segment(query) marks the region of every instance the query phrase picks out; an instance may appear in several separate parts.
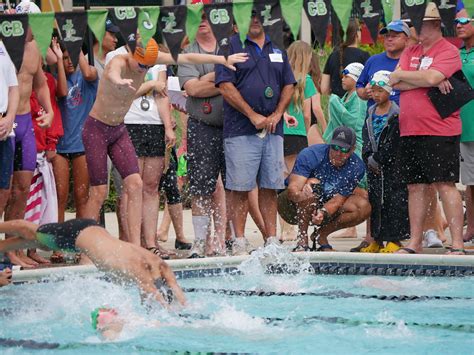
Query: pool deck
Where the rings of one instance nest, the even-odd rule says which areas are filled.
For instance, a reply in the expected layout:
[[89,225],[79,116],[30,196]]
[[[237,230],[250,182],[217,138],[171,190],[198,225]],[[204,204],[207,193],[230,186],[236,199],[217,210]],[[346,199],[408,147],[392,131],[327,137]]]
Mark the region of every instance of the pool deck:
[[[329,241],[337,252],[319,252],[293,253],[299,257],[306,260],[314,265],[363,265],[368,268],[399,266],[408,265],[413,268],[425,266],[439,268],[451,268],[454,272],[457,268],[468,269],[474,271],[474,247],[472,243],[466,243],[467,256],[458,256],[444,255],[448,250],[444,248],[424,249],[423,254],[414,255],[386,254],[349,253],[349,249],[358,245],[365,234],[365,223],[357,226],[357,238],[346,238],[330,237]],[[218,270],[224,268],[235,268],[249,256],[190,259],[186,259],[188,252],[179,252],[175,259],[168,262],[174,271]],[[14,272],[13,281],[17,283],[32,281],[47,277],[52,274],[57,275],[67,274],[71,272],[82,274],[92,273],[96,271],[96,267],[89,265],[80,265],[70,266],[60,265],[60,266],[40,268]],[[246,227],[246,235],[253,248],[263,247],[263,240],[253,221],[249,217]],[[192,242],[193,232],[190,210],[185,210],[184,215],[184,230],[188,240]],[[112,235],[118,235],[118,229],[115,214],[106,213],[106,227]],[[173,249],[175,238],[174,231],[171,226],[168,241],[161,244],[168,249]],[[283,244],[284,248],[291,250],[296,241],[288,241]],[[68,214],[66,219],[73,218],[73,214]]]

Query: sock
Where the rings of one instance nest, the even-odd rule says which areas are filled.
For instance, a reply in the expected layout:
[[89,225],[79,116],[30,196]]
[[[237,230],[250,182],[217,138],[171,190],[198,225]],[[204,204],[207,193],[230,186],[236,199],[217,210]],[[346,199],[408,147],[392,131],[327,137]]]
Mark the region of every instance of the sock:
[[194,242],[196,243],[200,241],[203,242],[206,240],[210,227],[210,223],[211,223],[210,217],[206,216],[192,216],[192,221],[194,230],[195,238]]

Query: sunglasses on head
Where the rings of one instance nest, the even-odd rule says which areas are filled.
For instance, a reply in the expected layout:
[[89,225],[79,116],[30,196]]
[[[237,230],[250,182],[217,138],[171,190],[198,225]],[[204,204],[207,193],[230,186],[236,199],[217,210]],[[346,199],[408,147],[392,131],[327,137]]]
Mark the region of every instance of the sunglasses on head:
[[371,80],[370,83],[371,86],[375,86],[376,85],[381,87],[385,86],[389,86],[387,85],[389,84],[383,81],[379,81]]
[[347,148],[339,146],[340,145],[333,144],[332,146],[331,144],[331,149],[333,149],[335,151],[339,151],[343,153],[348,153],[351,149],[352,148]]
[[470,18],[460,17],[462,18],[457,18],[454,20],[455,24],[458,24],[465,25],[472,21],[471,20]]

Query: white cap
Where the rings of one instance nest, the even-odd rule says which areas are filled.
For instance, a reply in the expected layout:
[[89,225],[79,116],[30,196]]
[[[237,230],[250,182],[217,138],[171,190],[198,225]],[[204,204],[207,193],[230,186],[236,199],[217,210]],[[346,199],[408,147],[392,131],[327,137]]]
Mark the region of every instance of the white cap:
[[39,7],[33,2],[29,0],[23,0],[17,5],[15,9],[18,14],[38,13],[42,13]]
[[381,70],[374,73],[374,74],[370,82],[372,86],[376,85],[382,88],[391,94],[392,90],[393,89],[389,85],[390,76],[391,72],[386,70]]
[[350,77],[356,81],[357,82],[361,74],[363,69],[364,69],[364,65],[360,63],[356,62],[354,63],[352,63],[346,66],[342,72],[343,75],[346,75]]

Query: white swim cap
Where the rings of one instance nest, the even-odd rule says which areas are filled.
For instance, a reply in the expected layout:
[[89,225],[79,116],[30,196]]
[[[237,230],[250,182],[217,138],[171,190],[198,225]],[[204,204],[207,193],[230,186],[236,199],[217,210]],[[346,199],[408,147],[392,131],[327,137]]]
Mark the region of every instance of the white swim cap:
[[23,0],[17,5],[15,9],[18,14],[38,13],[42,13],[39,7],[33,2],[29,0]]

